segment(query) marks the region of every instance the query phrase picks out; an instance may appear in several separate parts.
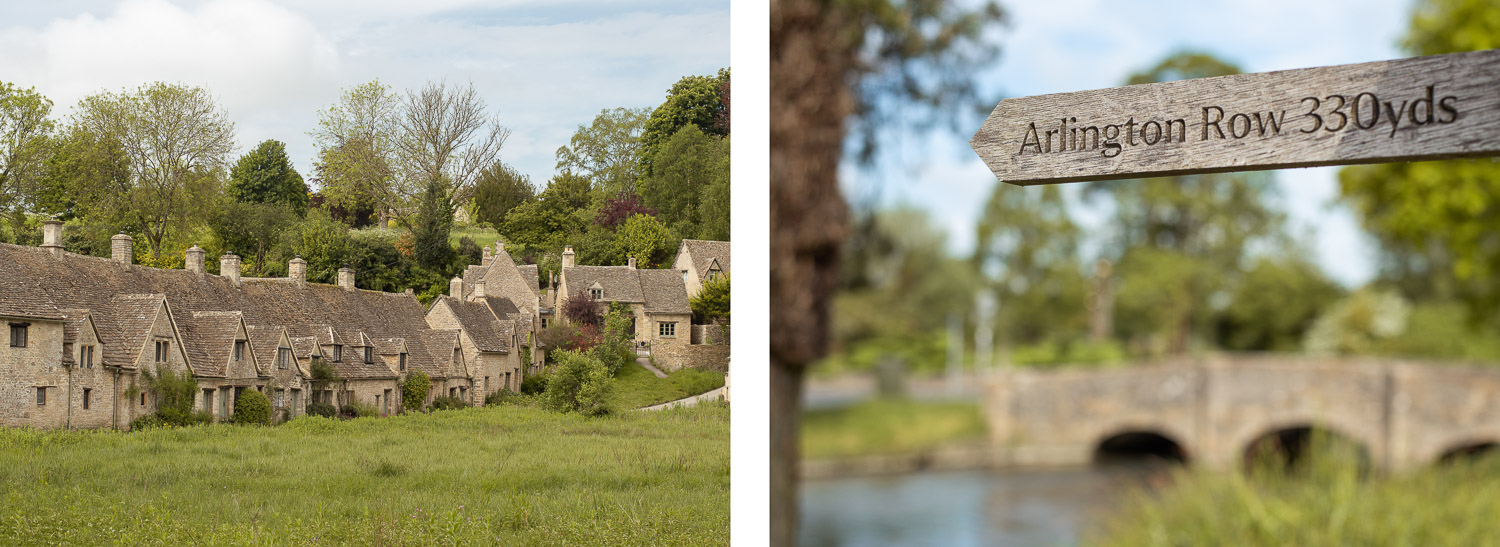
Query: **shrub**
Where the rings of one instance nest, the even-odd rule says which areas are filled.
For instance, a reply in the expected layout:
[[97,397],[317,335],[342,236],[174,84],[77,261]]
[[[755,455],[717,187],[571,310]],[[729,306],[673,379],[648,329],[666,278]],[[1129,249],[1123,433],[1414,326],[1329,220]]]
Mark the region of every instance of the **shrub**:
[[633,337],[630,331],[631,323],[631,316],[629,310],[612,309],[605,320],[605,328],[600,343],[593,348],[593,355],[605,364],[611,376],[615,375],[623,366],[634,361],[636,356],[633,347]]
[[457,397],[438,397],[433,400],[429,407],[432,410],[453,410],[466,408],[470,406],[465,400]]
[[152,414],[143,416],[137,418],[130,423],[130,430],[135,431],[171,425],[166,422],[157,414]]
[[307,403],[305,413],[305,415],[326,417],[330,418],[335,417],[338,413],[336,408],[332,404],[320,403]]
[[484,402],[485,406],[498,406],[506,403],[507,399],[515,397],[517,395],[507,389],[501,389],[490,394],[485,397]]
[[232,419],[234,423],[243,424],[269,425],[271,421],[271,412],[269,399],[259,391],[251,389],[245,389],[235,400],[235,406]]
[[340,417],[353,418],[380,416],[377,408],[372,405],[358,402],[359,401],[351,401],[343,406],[340,410]]
[[533,374],[525,377],[522,382],[520,389],[522,394],[529,395],[534,395],[544,393],[547,388],[549,378],[547,374]]
[[587,416],[596,416],[610,413],[609,396],[612,386],[613,379],[606,366],[600,361],[589,354],[565,350],[557,351],[557,359],[560,364],[558,371],[552,374],[543,398],[549,408],[563,412],[576,411]]
[[424,372],[419,370],[413,372],[401,383],[402,399],[402,412],[413,411],[421,409],[431,387],[430,377]]
[[580,289],[566,299],[561,313],[570,323],[581,326],[586,325],[592,325],[596,326],[601,322],[603,310],[601,303],[595,301],[588,291]]

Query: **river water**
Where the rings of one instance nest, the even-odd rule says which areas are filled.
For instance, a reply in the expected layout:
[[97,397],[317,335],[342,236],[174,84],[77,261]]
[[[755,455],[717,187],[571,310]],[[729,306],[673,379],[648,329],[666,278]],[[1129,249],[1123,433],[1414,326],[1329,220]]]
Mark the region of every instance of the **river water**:
[[985,470],[926,472],[892,476],[861,477],[808,481],[801,488],[802,513],[801,544],[808,546],[836,545],[1027,546],[1070,546],[1097,535],[1102,523],[1146,486],[1163,484],[1171,474],[1160,466],[1114,465],[1101,467],[1053,470]]

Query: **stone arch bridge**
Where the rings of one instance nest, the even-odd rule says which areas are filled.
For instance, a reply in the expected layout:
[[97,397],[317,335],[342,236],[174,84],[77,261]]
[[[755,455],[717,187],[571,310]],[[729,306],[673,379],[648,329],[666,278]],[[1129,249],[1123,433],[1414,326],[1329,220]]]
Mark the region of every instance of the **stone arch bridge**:
[[1317,358],[1269,354],[1265,355],[1219,355],[1124,368],[1002,372],[988,386],[984,404],[1000,459],[1014,465],[1073,465],[1090,463],[1103,443],[1126,436],[1146,435],[1171,441],[1189,463],[1222,469],[1238,465],[1249,447],[1258,440],[1296,428],[1317,427],[1362,444],[1376,469],[1399,470],[1430,464],[1445,456],[1500,444],[1500,369],[1360,358]]

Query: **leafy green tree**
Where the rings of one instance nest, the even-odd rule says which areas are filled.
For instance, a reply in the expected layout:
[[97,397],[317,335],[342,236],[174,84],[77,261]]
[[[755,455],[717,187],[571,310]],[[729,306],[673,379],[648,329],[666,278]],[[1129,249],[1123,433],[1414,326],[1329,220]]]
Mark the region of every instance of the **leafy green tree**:
[[1289,352],[1298,350],[1305,334],[1319,314],[1343,296],[1343,290],[1329,279],[1312,263],[1297,255],[1277,259],[1262,257],[1246,272],[1242,281],[1232,291],[1229,303],[1222,313],[1219,326],[1221,345],[1229,349],[1240,350]]
[[536,190],[528,176],[501,162],[497,161],[481,172],[477,181],[473,198],[477,212],[476,216],[479,221],[497,227],[502,225],[506,215],[516,207],[536,200]]
[[695,317],[700,322],[705,322],[721,319],[728,321],[730,317],[730,275],[725,275],[705,281],[699,293],[690,299],[690,306]]
[[643,214],[636,214],[621,225],[616,235],[619,246],[627,258],[635,258],[641,267],[655,268],[664,263],[675,248],[680,239],[674,238],[671,230],[654,217]]
[[[1340,169],[1340,198],[1354,209],[1363,227],[1380,242],[1381,278],[1396,285],[1409,297],[1428,300],[1460,299],[1469,307],[1472,322],[1492,322],[1500,305],[1500,291],[1492,280],[1500,269],[1500,249],[1493,231],[1493,220],[1500,211],[1500,161],[1481,159],[1353,166]],[[1500,47],[1500,7],[1484,0],[1422,0],[1417,3],[1403,46],[1411,55],[1430,55]]]
[[609,312],[604,319],[604,332],[601,342],[591,350],[594,357],[603,362],[612,378],[621,368],[634,362],[636,356],[633,345],[634,318],[628,307],[617,304],[612,306]]
[[603,110],[588,127],[580,125],[567,146],[559,147],[556,153],[558,171],[574,173],[590,180],[594,190],[610,195],[633,190],[641,168],[642,135],[648,115],[648,108]]
[[11,83],[0,81],[0,211],[4,211],[40,193],[39,184],[44,181],[51,147],[49,138],[56,124],[49,118],[53,102],[30,88],[23,89]]
[[289,208],[277,203],[267,203],[241,202],[226,198],[218,207],[219,214],[209,220],[209,225],[224,252],[231,252],[249,259],[250,268],[246,275],[261,277],[268,275],[266,260],[281,238],[283,232],[295,224],[298,219]]
[[301,176],[292,166],[285,150],[285,144],[276,140],[266,140],[240,158],[230,172],[230,179],[225,193],[236,201],[244,203],[270,203],[284,207],[301,217],[305,216],[309,202],[308,188]]
[[665,142],[658,150],[652,173],[641,181],[640,193],[647,206],[656,209],[659,217],[676,232],[686,234],[698,234],[700,222],[699,214],[702,195],[707,187],[729,180],[730,164],[729,143],[721,138],[706,134],[694,125],[687,125]]
[[718,136],[728,135],[728,125],[720,123],[728,108],[727,98],[723,93],[730,78],[729,68],[721,68],[715,76],[697,75],[683,77],[668,90],[666,101],[652,111],[645,124],[641,139],[641,174],[653,173],[653,165],[658,156],[658,151],[666,141],[686,126],[691,125],[698,127],[702,132]]
[[422,196],[413,231],[417,263],[425,267],[435,269],[444,267],[452,260],[454,252],[448,241],[453,223],[453,214],[449,206],[449,198],[447,186],[437,181],[431,181]]
[[212,201],[219,194],[228,157],[234,141],[234,125],[205,88],[156,82],[130,92],[94,94],[83,99],[75,109],[74,122],[78,128],[100,138],[118,142],[127,159],[130,176],[117,186],[101,189],[100,195],[105,200],[95,211],[112,213],[116,219],[136,226],[144,235],[154,258],[160,258],[165,242],[173,230],[190,226],[213,211],[200,205]]
[[[712,182],[702,190],[698,208],[698,217],[700,221],[697,234],[699,239],[723,241],[729,241],[731,236],[731,188],[730,177],[724,177],[716,181]],[[726,137],[724,142],[727,148],[729,138]]]
[[[44,179],[35,197],[37,211],[67,220],[85,216],[94,222],[103,222],[112,215],[106,210],[97,215],[92,214],[108,204],[106,193],[112,189],[128,186],[131,174],[128,159],[120,142],[108,135],[101,136],[93,134],[73,125],[54,137],[51,153],[47,160]],[[119,226],[109,226],[110,230],[117,230]]]
[[552,178],[537,200],[521,204],[510,211],[499,229],[508,241],[514,244],[539,249],[560,251],[564,244],[579,237],[594,218],[594,213],[590,208],[592,198],[587,179],[567,173],[560,173]]
[[270,425],[272,417],[270,402],[266,395],[257,390],[245,389],[235,399],[232,421],[237,424],[260,425]]
[[402,404],[403,413],[422,409],[425,400],[431,388],[431,378],[424,372],[419,370],[411,372],[406,379],[401,382]]
[[552,352],[558,364],[557,370],[549,376],[546,390],[542,397],[548,407],[559,412],[577,412],[586,416],[598,416],[610,413],[609,396],[613,387],[613,378],[608,368],[603,362],[587,353],[557,349]]
[[373,207],[383,221],[388,211],[400,211],[401,200],[396,185],[395,152],[398,129],[396,121],[400,98],[389,87],[374,80],[342,92],[338,103],[319,112],[319,128],[311,133],[318,149],[318,158],[314,164],[321,186],[321,192],[329,206],[352,210]]
[[976,229],[975,266],[985,275],[1001,303],[996,318],[1001,340],[1018,344],[1034,344],[1049,340],[1066,341],[1082,336],[1085,326],[1084,303],[1086,283],[1082,278],[1078,251],[1080,232],[1070,217],[1060,189],[1054,186],[1026,188],[997,183]]
[[283,232],[278,247],[278,262],[283,264],[297,255],[307,261],[307,281],[319,283],[334,283],[337,279],[337,270],[352,259],[349,230],[342,224],[334,220],[322,210],[310,210],[306,218]]

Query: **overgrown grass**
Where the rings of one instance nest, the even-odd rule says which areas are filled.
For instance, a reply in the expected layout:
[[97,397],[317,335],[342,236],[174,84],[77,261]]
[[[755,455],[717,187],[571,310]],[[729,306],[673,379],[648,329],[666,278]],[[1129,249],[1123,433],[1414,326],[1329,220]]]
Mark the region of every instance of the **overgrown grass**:
[[804,413],[801,428],[801,439],[804,458],[813,459],[853,457],[880,454],[914,452],[933,449],[949,445],[982,441],[986,434],[986,424],[978,402],[918,401],[903,399],[873,399],[842,408],[811,410]]
[[1361,474],[1355,461],[1326,449],[1314,449],[1308,464],[1299,466],[1296,472],[1218,473],[1200,470],[1180,470],[1166,490],[1150,495],[1143,493],[1106,527],[1097,545],[1119,546],[1172,545],[1298,546],[1350,545],[1383,546],[1431,545],[1472,546],[1500,544],[1500,462],[1500,457],[1435,466],[1413,472],[1383,477]]
[[612,396],[613,408],[623,411],[662,403],[700,394],[724,386],[724,375],[718,372],[687,368],[667,373],[668,378],[659,378],[644,368],[632,362],[620,368],[615,377]]
[[473,225],[459,226],[455,225],[450,233],[449,242],[456,249],[461,238],[466,237],[472,238],[476,244],[483,246],[490,245],[499,240],[502,236],[495,229]]
[[302,545],[307,544],[406,545],[599,545],[726,544],[729,530],[729,409],[724,405],[649,413],[630,413],[595,419],[512,406],[345,421],[304,417],[274,429],[219,425],[138,432],[44,432],[0,428],[0,544]]

